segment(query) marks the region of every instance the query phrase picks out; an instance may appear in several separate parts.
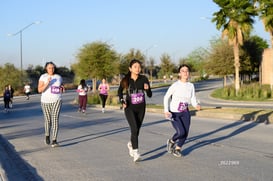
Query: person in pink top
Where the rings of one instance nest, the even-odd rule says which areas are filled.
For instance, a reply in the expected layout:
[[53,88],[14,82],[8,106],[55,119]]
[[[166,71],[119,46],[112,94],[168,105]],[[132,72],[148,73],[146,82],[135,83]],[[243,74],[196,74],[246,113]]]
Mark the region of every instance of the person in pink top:
[[106,112],[105,111],[105,105],[108,95],[108,91],[110,90],[109,85],[106,81],[106,80],[107,79],[103,78],[101,83],[100,83],[98,87],[99,93],[101,99],[102,105],[102,113]]

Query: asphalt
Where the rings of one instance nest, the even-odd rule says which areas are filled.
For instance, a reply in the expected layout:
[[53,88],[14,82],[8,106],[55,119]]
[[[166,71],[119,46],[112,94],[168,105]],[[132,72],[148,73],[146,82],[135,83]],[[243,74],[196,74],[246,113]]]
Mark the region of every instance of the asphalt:
[[[22,181],[28,180],[36,180],[35,176],[31,172],[25,162],[16,152],[13,146],[0,134],[0,181],[7,181],[12,180],[21,181],[17,179],[22,177]],[[224,107],[230,107],[243,106],[256,108],[261,102],[252,102],[230,101],[226,101],[210,98],[206,100],[207,108],[200,111],[191,111],[192,115],[202,117],[222,118],[226,119],[237,120],[241,120],[245,118],[242,115],[229,113],[229,112],[225,113],[220,110]],[[268,116],[263,120],[266,124],[273,123],[273,116]],[[147,111],[152,112],[157,112],[162,113],[162,109],[147,108]],[[273,102],[262,103],[269,109],[272,108]],[[11,175],[14,175],[14,179],[10,178],[10,176],[8,180],[6,174],[7,170]],[[16,164],[17,166],[15,170],[12,164]],[[112,108],[116,109],[118,107],[114,106]],[[250,114],[251,119],[255,119],[251,116]],[[108,107],[110,109],[111,109],[110,105]]]

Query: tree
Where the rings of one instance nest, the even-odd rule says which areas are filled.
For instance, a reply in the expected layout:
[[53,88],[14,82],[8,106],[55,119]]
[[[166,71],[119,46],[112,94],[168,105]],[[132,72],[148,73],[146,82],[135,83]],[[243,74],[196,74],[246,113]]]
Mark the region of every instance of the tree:
[[271,0],[258,0],[254,1],[254,7],[258,9],[260,19],[261,19],[264,25],[266,31],[269,32],[271,44],[271,48],[273,48],[273,1]]
[[205,64],[205,68],[207,72],[208,73],[214,75],[222,76],[224,79],[224,86],[226,86],[226,79],[227,75],[232,74],[234,74],[234,67],[233,63],[234,57],[232,46],[230,45],[229,44],[227,40],[218,39],[214,39],[210,41],[210,50],[207,58],[207,62]]
[[204,65],[208,55],[208,51],[205,49],[200,47],[196,49],[187,56],[187,65],[188,63],[191,67],[191,71],[194,72],[198,72],[199,76],[203,78],[206,73],[204,67]]
[[[77,63],[71,66],[77,76],[78,77],[86,79],[93,79],[93,87],[97,87],[96,86],[97,79],[108,78],[118,74],[119,60],[116,51],[113,50],[111,46],[104,42],[97,41],[92,43],[83,45],[83,47],[82,47],[77,55]],[[95,91],[94,88],[93,91]]]
[[7,63],[3,66],[0,66],[0,84],[1,90],[4,90],[4,86],[10,84],[12,85],[15,90],[22,90],[22,84],[23,86],[22,80],[24,80],[25,75],[22,79],[22,74],[21,70],[17,69],[13,64]]
[[142,63],[144,62],[144,58],[145,58],[143,54],[142,54],[140,50],[136,50],[132,48],[128,53],[123,56],[121,54],[120,63],[120,67],[119,69],[121,74],[125,74],[128,73],[129,69],[128,68],[131,60],[133,59],[137,59],[141,61]]
[[175,69],[175,65],[171,60],[170,56],[168,54],[164,53],[160,58],[161,62],[160,66],[161,68],[159,72],[159,74],[161,77],[166,76],[172,75],[174,73]]
[[242,46],[240,55],[241,63],[242,67],[240,71],[249,77],[254,74],[257,74],[259,71],[259,67],[262,60],[262,55],[265,48],[268,48],[268,46],[267,42],[258,36],[252,36],[246,39],[245,40],[243,46]]
[[236,96],[240,88],[239,70],[240,66],[239,50],[239,46],[243,44],[244,35],[248,37],[253,27],[254,20],[254,16],[257,15],[256,11],[253,5],[250,1],[246,0],[214,0],[215,3],[218,4],[221,9],[217,12],[213,13],[213,17],[212,22],[216,22],[216,26],[217,30],[222,29],[222,38],[228,37],[229,43],[233,45],[234,60],[235,74],[235,84]]

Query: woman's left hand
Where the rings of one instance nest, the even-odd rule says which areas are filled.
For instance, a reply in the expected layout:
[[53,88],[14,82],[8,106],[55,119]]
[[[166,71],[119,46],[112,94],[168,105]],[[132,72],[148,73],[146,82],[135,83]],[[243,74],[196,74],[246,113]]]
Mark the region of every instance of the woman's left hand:
[[149,89],[149,85],[146,83],[144,83],[144,90],[145,90]]

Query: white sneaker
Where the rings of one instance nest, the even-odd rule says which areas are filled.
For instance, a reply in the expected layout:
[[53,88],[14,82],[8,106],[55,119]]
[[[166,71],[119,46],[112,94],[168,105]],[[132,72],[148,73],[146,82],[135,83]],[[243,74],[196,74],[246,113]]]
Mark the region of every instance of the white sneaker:
[[134,157],[132,146],[131,142],[129,142],[128,141],[127,146],[129,150],[129,155],[132,157]]
[[134,162],[140,161],[141,159],[141,157],[139,153],[138,154],[138,149],[134,149],[133,152]]
[[103,109],[102,107],[102,113],[106,112],[105,111],[104,107]]

